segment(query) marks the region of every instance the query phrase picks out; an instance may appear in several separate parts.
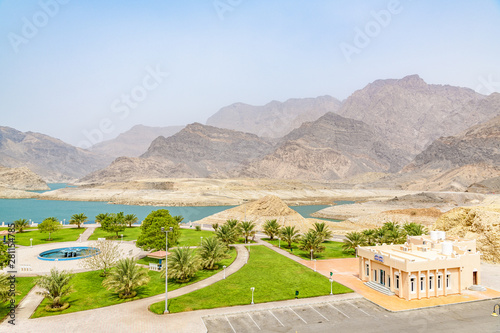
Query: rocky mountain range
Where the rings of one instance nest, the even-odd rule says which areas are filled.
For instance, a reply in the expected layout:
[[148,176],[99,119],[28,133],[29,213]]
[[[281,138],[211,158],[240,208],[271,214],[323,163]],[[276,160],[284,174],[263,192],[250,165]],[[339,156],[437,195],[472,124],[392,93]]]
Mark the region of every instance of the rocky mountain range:
[[221,109],[207,120],[207,125],[255,134],[261,137],[278,138],[282,137],[294,129],[300,127],[304,122],[315,121],[327,112],[337,112],[341,106],[341,102],[335,98],[330,96],[323,96],[315,98],[290,99],[284,102],[273,101],[263,106],[254,106],[242,103],[236,103],[225,107]]
[[32,132],[22,132],[9,127],[0,127],[0,164],[6,167],[26,167],[42,177],[44,181],[50,182],[73,181],[95,170],[105,167],[112,159],[108,157],[100,155],[75,147],[55,138],[43,134]]
[[93,173],[82,179],[81,182],[96,182],[113,180],[120,181],[131,179],[166,177],[223,177],[228,171],[239,168],[250,161],[263,156],[271,151],[273,147],[272,140],[260,138],[256,135],[194,123],[187,126],[178,133],[168,138],[159,137],[152,142],[148,150],[138,158],[120,158],[114,161],[108,168]]
[[129,130],[119,135],[116,138],[99,143],[91,147],[89,150],[96,153],[114,158],[123,157],[137,157],[144,153],[148,148],[153,140],[160,136],[167,137],[175,134],[181,130],[184,126],[150,127],[152,126],[136,125]]
[[386,142],[396,148],[407,152],[409,158],[413,158],[439,137],[454,135],[474,125],[488,120],[495,116],[498,102],[495,98],[489,99],[471,89],[444,85],[436,85],[428,84],[416,74],[399,79],[378,80],[355,92],[343,102],[342,106],[338,113],[342,116],[362,121],[373,126],[376,131],[385,138]]
[[82,183],[122,182],[132,180],[159,178],[192,177],[232,178],[237,177],[292,179],[333,181],[341,187],[375,187],[420,190],[455,190],[462,191],[496,184],[500,166],[499,137],[500,93],[485,96],[466,88],[426,84],[417,74],[400,79],[378,80],[355,92],[342,103],[330,96],[306,99],[292,99],[282,103],[274,101],[259,107],[238,103],[225,107],[211,117],[206,122],[215,126],[193,123],[184,128],[178,127],[155,128],[140,125],[112,140],[96,145],[89,151],[74,147],[54,138],[31,132],[23,133],[7,127],[0,127],[0,164],[9,167],[26,166],[47,181],[66,181],[80,177]]
[[379,171],[396,172],[408,162],[402,152],[390,148],[376,132],[368,125],[361,121],[345,118],[333,113],[327,113],[316,121],[305,123],[282,138],[278,143],[275,150],[271,153],[253,162],[237,173],[237,176],[260,178],[275,178],[329,180],[343,178],[361,173]]

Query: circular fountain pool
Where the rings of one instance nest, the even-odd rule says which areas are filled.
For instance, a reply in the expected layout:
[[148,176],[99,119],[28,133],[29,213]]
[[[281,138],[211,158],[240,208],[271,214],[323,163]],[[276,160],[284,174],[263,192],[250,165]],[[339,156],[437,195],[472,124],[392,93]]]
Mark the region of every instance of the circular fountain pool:
[[38,259],[52,261],[59,260],[57,261],[70,260],[76,260],[95,255],[99,253],[99,249],[92,247],[64,247],[66,248],[61,248],[49,250],[43,252],[38,255]]

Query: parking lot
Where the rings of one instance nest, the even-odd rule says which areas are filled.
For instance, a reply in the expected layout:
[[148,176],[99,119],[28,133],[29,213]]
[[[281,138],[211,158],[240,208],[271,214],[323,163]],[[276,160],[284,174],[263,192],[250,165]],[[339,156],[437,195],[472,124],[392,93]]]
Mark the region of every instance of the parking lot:
[[296,328],[324,323],[334,324],[352,320],[356,321],[361,317],[380,316],[389,312],[364,299],[354,299],[352,300],[337,301],[317,304],[285,307],[266,310],[256,311],[234,314],[211,316],[204,317],[202,318],[207,328],[208,332],[226,333],[257,332],[286,332]]

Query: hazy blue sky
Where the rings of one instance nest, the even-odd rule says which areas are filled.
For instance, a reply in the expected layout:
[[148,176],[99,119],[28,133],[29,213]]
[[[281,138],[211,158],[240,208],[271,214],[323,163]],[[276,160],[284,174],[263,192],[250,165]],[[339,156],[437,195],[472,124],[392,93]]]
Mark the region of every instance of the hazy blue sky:
[[139,123],[154,126],[182,125],[196,121],[203,122],[222,107],[235,102],[262,105],[272,100],[329,95],[342,99],[376,79],[401,78],[410,74],[419,74],[427,83],[466,86],[486,94],[500,90],[500,1],[471,1],[390,1],[220,0],[187,1],[147,0],[140,1],[48,0],[0,0],[0,125],[44,133],[78,145],[113,137]]

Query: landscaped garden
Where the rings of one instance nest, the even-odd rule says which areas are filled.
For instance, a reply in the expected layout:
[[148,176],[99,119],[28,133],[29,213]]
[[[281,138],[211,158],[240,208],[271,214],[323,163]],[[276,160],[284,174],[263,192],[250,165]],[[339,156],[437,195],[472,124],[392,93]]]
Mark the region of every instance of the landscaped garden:
[[[118,298],[118,293],[104,288],[102,284],[106,277],[101,277],[99,271],[83,272],[74,275],[70,283],[74,291],[65,298],[65,302],[69,303],[70,307],[64,310],[56,312],[52,312],[46,311],[45,307],[50,304],[50,300],[46,298],[37,309],[31,318],[34,318],[55,315],[93,309],[148,297],[160,294],[165,292],[165,279],[161,277],[161,273],[154,271],[148,271],[150,281],[145,285],[136,288],[137,296],[127,299]],[[189,282],[185,283],[179,283],[169,279],[168,286],[168,290],[172,291],[207,278],[222,270],[223,265],[228,266],[233,262],[236,257],[236,250],[232,249],[229,251],[230,258],[221,260],[218,269],[210,270],[199,270]]]
[[19,232],[15,234],[15,245],[30,246],[30,238],[33,238],[32,245],[37,245],[49,243],[63,242],[78,241],[79,235],[86,230],[83,228],[62,228],[50,234],[50,240],[48,240],[49,236],[49,233],[43,233],[36,230],[24,231],[20,233]]
[[97,227],[89,238],[89,240],[97,240],[100,238],[104,238],[108,240],[122,240],[121,236],[123,233],[123,240],[126,241],[137,240],[138,237],[141,231],[141,227],[125,227],[124,230],[119,232],[119,236],[117,237],[115,232],[109,232],[104,230],[100,227]]
[[[255,287],[254,296],[254,302],[259,303],[291,299],[295,298],[295,292],[299,290],[299,298],[313,297],[330,294],[330,281],[325,277],[300,264],[285,257],[263,246],[252,246],[248,263],[238,271],[225,279],[207,287],[179,297],[169,300],[169,312],[179,312],[247,304],[251,303],[251,287]],[[333,294],[353,292],[348,288],[333,281]],[[155,313],[162,314],[166,303],[162,301],[151,305],[150,310]]]
[[[315,253],[314,258],[319,260],[324,259],[347,258],[351,258],[355,256],[352,253],[343,251],[343,242],[325,241],[321,244],[326,248],[323,252]],[[289,252],[301,258],[306,259],[310,259],[311,257],[310,251],[300,250],[298,241],[291,244],[291,248],[289,248],[287,243],[282,240],[280,241],[277,239],[269,240],[269,238],[264,238],[262,239],[277,247],[281,244],[281,249]]]
[[[16,291],[21,294],[15,296],[16,305],[20,304],[19,303],[33,287],[35,285],[35,281],[36,277],[17,277],[16,280]],[[10,311],[9,306],[11,302],[7,301],[0,304],[0,320],[6,316]]]

